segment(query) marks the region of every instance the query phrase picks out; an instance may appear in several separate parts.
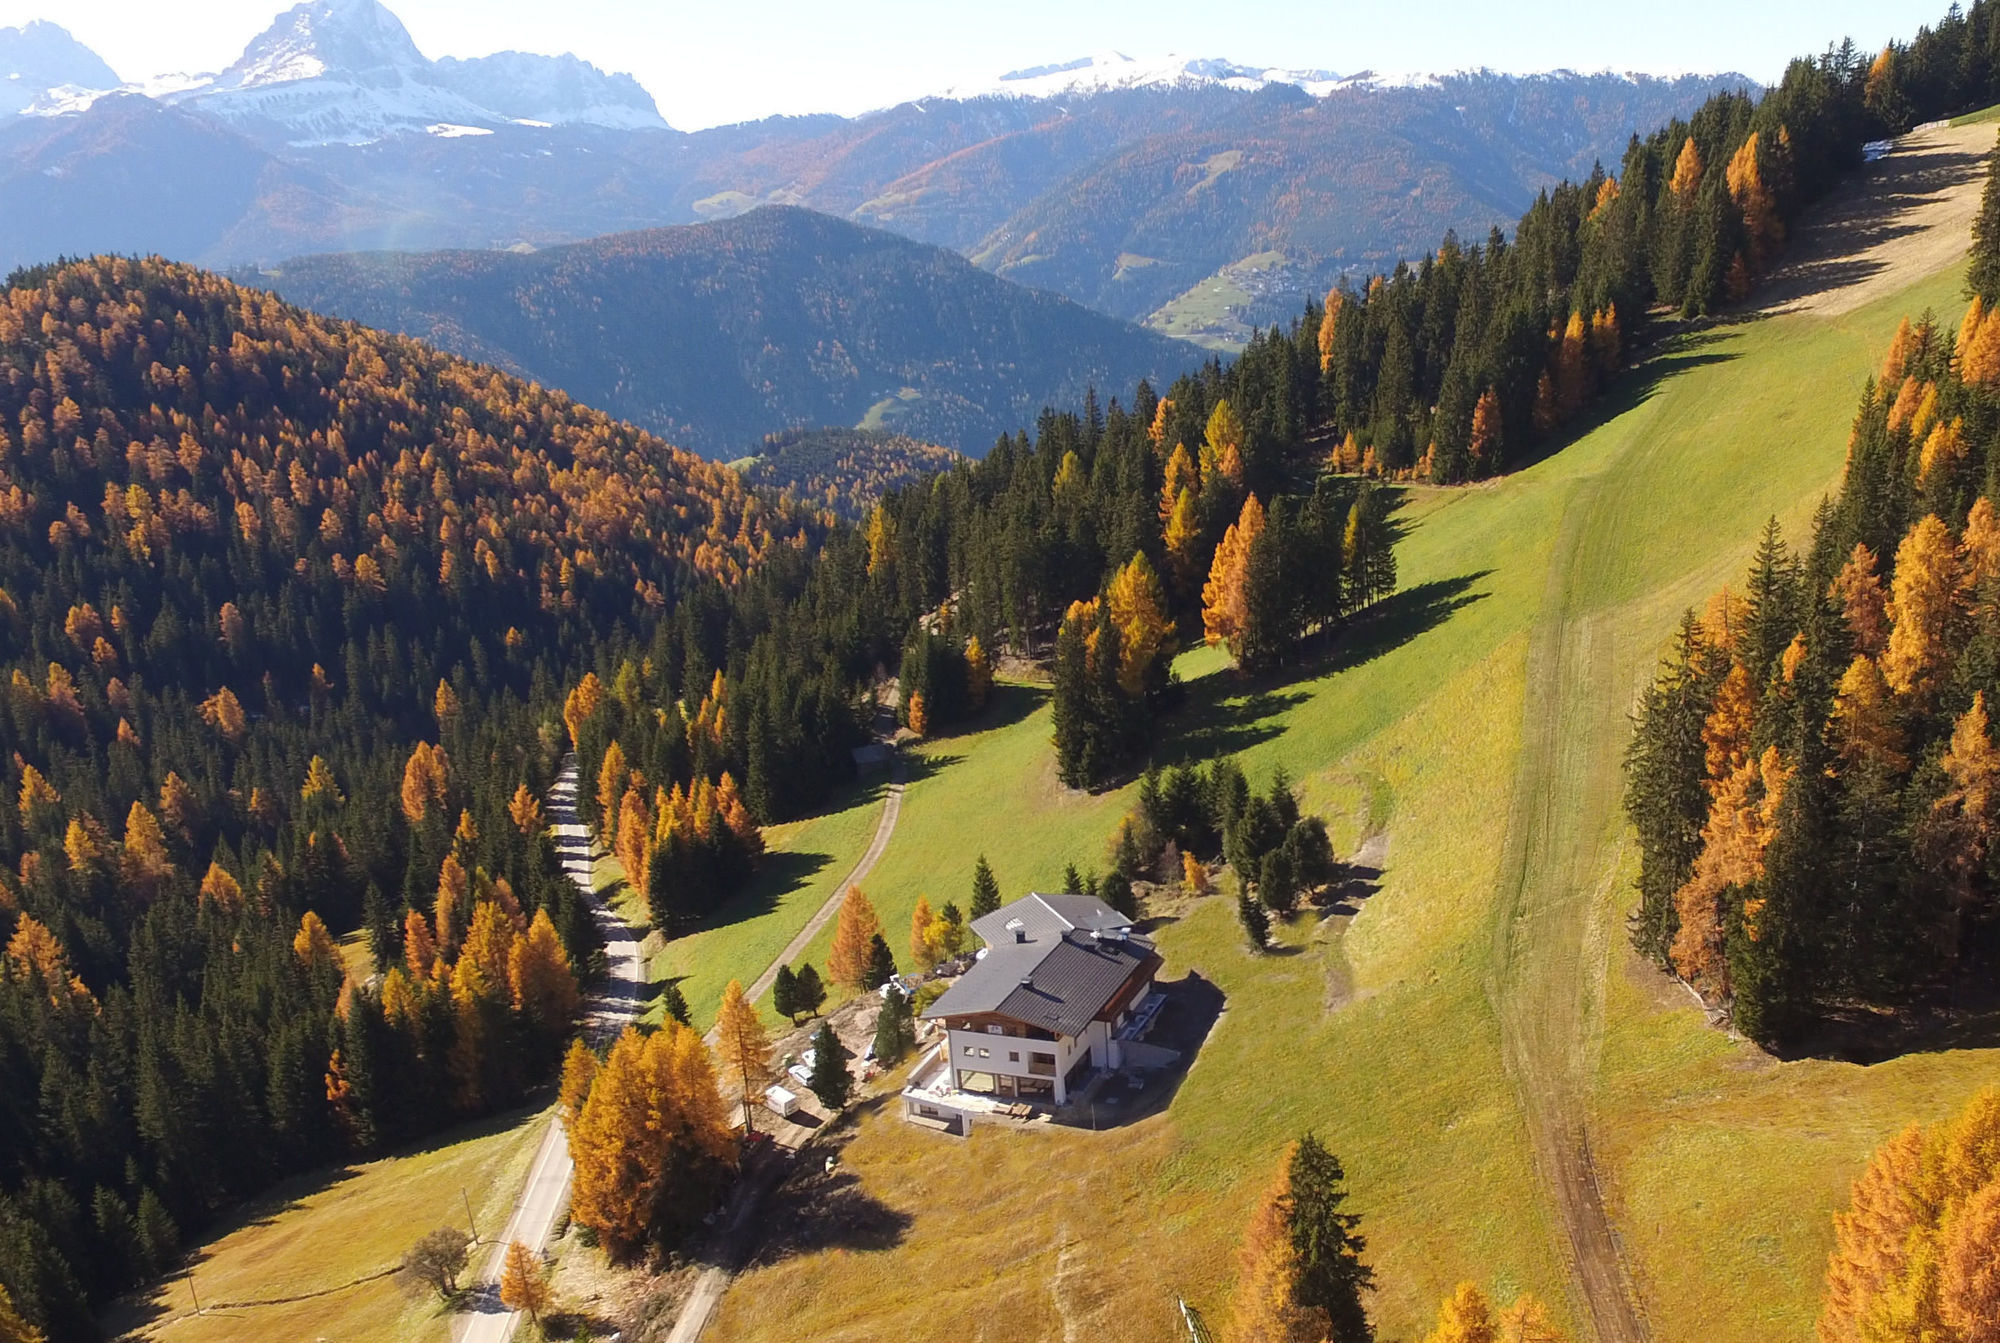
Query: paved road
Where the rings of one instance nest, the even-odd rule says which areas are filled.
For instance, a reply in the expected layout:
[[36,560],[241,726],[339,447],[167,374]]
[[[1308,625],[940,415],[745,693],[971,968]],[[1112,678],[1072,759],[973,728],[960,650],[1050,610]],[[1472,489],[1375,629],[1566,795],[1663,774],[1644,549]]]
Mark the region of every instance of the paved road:
[[[867,878],[886,850],[897,824],[907,776],[904,760],[899,754],[895,759],[881,817],[871,843],[854,867],[834,889],[822,906],[748,988],[746,996],[753,1002],[770,990],[781,967],[793,963],[816,937],[835,917],[847,890]],[[705,1039],[711,1047],[716,1043],[716,1032],[713,1026]]]
[[[587,1004],[585,1032],[598,1045],[618,1033],[636,1012],[646,979],[638,934],[596,898],[592,880],[596,842],[576,813],[578,775],[574,756],[567,760],[547,799],[562,869],[588,898],[607,956],[607,975]],[[508,1343],[519,1321],[518,1313],[507,1310],[499,1301],[498,1286],[508,1245],[517,1240],[538,1251],[546,1243],[567,1199],[572,1165],[561,1120],[551,1116],[526,1185],[498,1239],[493,1242],[467,1310],[454,1318],[455,1343]]]

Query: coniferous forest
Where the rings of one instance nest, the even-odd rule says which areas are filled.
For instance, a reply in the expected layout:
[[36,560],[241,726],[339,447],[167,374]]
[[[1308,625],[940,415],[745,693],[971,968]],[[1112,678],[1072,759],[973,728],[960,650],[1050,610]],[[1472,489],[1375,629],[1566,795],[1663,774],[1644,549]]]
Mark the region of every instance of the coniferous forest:
[[1993,845],[2000,760],[1991,718],[2000,704],[2000,431],[2000,180],[1990,172],[1969,275],[1970,305],[1955,330],[1929,315],[1903,324],[1859,402],[1841,490],[1823,505],[1803,548],[1793,549],[1771,523],[1741,591],[1725,590],[1683,619],[1672,650],[1641,703],[1630,753],[1627,808],[1638,830],[1643,858],[1637,944],[1729,1011],[1740,1030],[1766,1043],[1790,1046],[1839,1015],[1950,1002],[1968,986],[1990,976],[2000,955],[2000,848]]

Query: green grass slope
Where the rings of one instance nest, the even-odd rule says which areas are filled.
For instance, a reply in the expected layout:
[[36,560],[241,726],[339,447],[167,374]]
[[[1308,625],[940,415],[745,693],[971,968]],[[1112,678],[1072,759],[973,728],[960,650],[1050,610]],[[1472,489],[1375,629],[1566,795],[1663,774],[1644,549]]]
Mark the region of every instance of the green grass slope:
[[[1255,783],[1282,763],[1349,841],[1368,818],[1386,821],[1390,845],[1385,883],[1350,926],[1292,927],[1293,954],[1250,957],[1225,900],[1208,900],[1159,932],[1170,976],[1195,967],[1225,990],[1228,1008],[1168,1113],[1105,1133],[981,1131],[959,1144],[871,1112],[846,1154],[861,1193],[910,1219],[892,1243],[798,1256],[751,1272],[723,1303],[714,1339],[779,1339],[807,1309],[824,1339],[893,1337],[932,1317],[1005,1321],[1009,1336],[1173,1337],[1176,1292],[1224,1319],[1242,1222],[1286,1141],[1311,1126],[1345,1159],[1379,1278],[1373,1308],[1384,1337],[1419,1336],[1458,1280],[1547,1296],[1589,1337],[1592,1304],[1572,1284],[1579,1255],[1547,1175],[1580,1158],[1585,1123],[1604,1211],[1652,1338],[1710,1343],[1810,1337],[1833,1211],[1872,1145],[1908,1119],[1943,1113],[2000,1068],[1993,1051],[1921,1055],[1867,1069],[1816,1062],[1778,1064],[1710,1029],[1684,993],[1636,960],[1624,938],[1633,862],[1618,804],[1628,711],[1682,607],[1738,576],[1767,515],[1801,538],[1814,503],[1837,482],[1854,398],[1902,313],[1957,304],[1954,272],[1843,317],[1785,316],[1714,329],[1661,354],[1587,433],[1561,453],[1489,488],[1413,494],[1404,512],[1403,596],[1339,663],[1290,683],[1246,693],[1206,651],[1182,659],[1192,695],[1164,754],[1239,751]],[[924,745],[895,840],[867,887],[900,954],[916,897],[965,899],[974,857],[985,851],[1009,895],[1058,882],[1065,861],[1098,866],[1131,790],[1089,799],[1056,786],[1045,700],[1014,687],[982,730]]]

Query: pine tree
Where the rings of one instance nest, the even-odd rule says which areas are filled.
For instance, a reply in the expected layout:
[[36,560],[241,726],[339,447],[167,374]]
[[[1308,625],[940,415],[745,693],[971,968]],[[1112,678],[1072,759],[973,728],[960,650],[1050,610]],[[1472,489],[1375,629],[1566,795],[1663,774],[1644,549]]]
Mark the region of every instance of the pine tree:
[[1089,633],[1079,612],[1073,608],[1059,626],[1053,662],[1052,726],[1058,778],[1070,788],[1086,788],[1093,782],[1091,743],[1092,737]]
[[976,860],[973,877],[970,907],[970,918],[975,921],[998,909],[1001,903],[999,884],[983,852]]
[[1287,1219],[1298,1265],[1295,1294],[1300,1304],[1325,1312],[1330,1343],[1368,1343],[1373,1335],[1360,1297],[1373,1287],[1373,1273],[1360,1259],[1367,1243],[1358,1231],[1360,1216],[1343,1210],[1347,1197],[1344,1171],[1338,1159],[1309,1131],[1294,1148],[1289,1158],[1289,1190],[1286,1200]]
[[1239,918],[1255,951],[1262,952],[1268,948],[1269,928],[1269,917],[1262,903],[1247,892],[1238,897],[1238,910]]
[[1982,194],[1980,207],[1972,226],[1972,245],[1966,280],[1966,294],[1982,301],[1989,310],[2000,306],[2000,145],[1987,158],[1987,178]]
[[790,967],[780,964],[774,979],[772,989],[772,1007],[777,1013],[796,1023],[800,1013],[797,997],[797,979]]
[[665,1017],[685,1027],[691,1024],[690,1008],[677,981],[671,979],[664,982],[659,998]]
[[830,1023],[823,1022],[813,1041],[814,1059],[809,1085],[815,1096],[825,1108],[836,1114],[845,1107],[852,1088],[852,1078],[846,1062],[847,1055]]
[[818,1013],[827,998],[826,990],[816,969],[809,963],[803,963],[796,975],[796,999],[800,1014],[809,1016]]
[[752,1099],[768,1082],[773,1073],[770,1066],[771,1042],[754,1008],[748,1001],[741,982],[733,978],[725,988],[715,1026],[718,1055],[741,1089],[745,1131],[754,1131]]
[[867,963],[861,986],[870,989],[878,988],[894,979],[898,972],[896,963],[885,939],[878,931],[871,937]]
[[837,915],[835,931],[828,959],[829,973],[835,982],[853,988],[872,987],[866,982],[871,968],[871,942],[881,937],[881,923],[872,905],[857,885],[848,889]]
[[515,1240],[507,1248],[500,1285],[500,1299],[509,1310],[526,1312],[538,1327],[543,1313],[548,1309],[552,1294],[541,1265],[527,1246]]
[[889,1067],[900,1061],[915,1045],[915,1031],[910,1000],[899,988],[891,988],[883,997],[883,1005],[877,1021],[877,1029],[874,1042],[876,1060],[884,1067]]

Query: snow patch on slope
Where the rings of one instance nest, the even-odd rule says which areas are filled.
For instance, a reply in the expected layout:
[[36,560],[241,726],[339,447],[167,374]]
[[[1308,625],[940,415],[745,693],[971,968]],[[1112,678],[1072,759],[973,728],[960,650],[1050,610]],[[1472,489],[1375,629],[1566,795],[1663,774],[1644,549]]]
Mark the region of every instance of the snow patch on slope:
[[60,92],[65,97],[115,88],[121,83],[117,74],[99,57],[59,25],[38,20],[18,28],[0,28],[0,116],[24,112]]
[[936,96],[953,101],[992,96],[1031,98],[1049,98],[1136,88],[1213,86],[1252,91],[1273,83],[1293,84],[1322,94],[1341,78],[1335,72],[1245,66],[1214,58],[1192,58],[1174,54],[1137,58],[1115,50],[1060,63],[1013,70],[989,80],[975,81],[946,89]]

